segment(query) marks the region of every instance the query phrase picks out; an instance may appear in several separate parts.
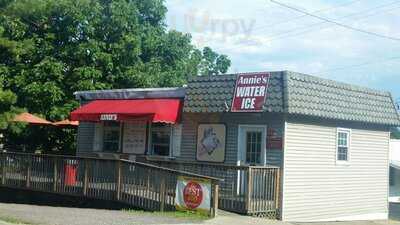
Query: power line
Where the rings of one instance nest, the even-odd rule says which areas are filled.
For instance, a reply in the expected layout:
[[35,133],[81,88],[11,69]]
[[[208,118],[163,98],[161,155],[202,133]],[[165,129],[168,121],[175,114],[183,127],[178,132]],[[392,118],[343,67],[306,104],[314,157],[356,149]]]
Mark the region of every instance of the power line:
[[318,71],[315,73],[320,73],[329,71],[333,71],[344,70],[346,69],[359,67],[376,64],[382,63],[395,60],[400,59],[400,56],[394,56],[396,57],[391,57],[376,61],[370,61],[357,64],[350,65],[346,66],[333,68],[324,70]]
[[[270,41],[278,39],[288,38],[297,36],[308,33],[314,30],[318,29],[318,30],[327,28],[334,25],[334,24],[329,23],[324,21],[325,22],[320,22],[311,24],[307,26],[301,27],[304,28],[308,28],[296,32],[296,29],[284,32],[273,34],[269,36],[268,35],[269,41]],[[359,20],[368,18],[371,16],[383,13],[394,10],[400,8],[399,6],[387,9],[383,9],[384,11],[379,10],[377,11],[375,10],[379,9],[384,8],[390,5],[399,4],[400,2],[400,1],[396,1],[384,4],[370,8],[351,14],[342,17],[339,19],[343,19],[345,18],[347,19],[355,17],[372,11],[376,11],[375,13],[371,13],[364,16],[353,19],[353,21],[355,20]],[[239,46],[235,47],[222,49],[225,51],[233,50],[239,48],[242,46]],[[324,25],[322,24],[327,24],[327,26],[321,27],[317,28],[318,25]]]
[[[287,38],[293,37],[308,33],[316,29],[312,27],[314,27],[318,25],[322,25],[328,22],[319,22],[321,23],[312,24],[309,26],[307,27],[310,29],[305,29],[301,31],[297,32],[290,31],[282,33],[278,33],[277,35],[269,36],[273,38],[268,39],[271,41],[271,40]],[[353,20],[358,20],[365,19],[377,14],[384,13],[382,12],[377,12],[362,17],[356,18]],[[387,10],[383,11],[386,12],[387,12],[395,10],[400,8],[399,6],[397,7],[391,8]],[[357,13],[349,16],[341,17],[344,18],[351,18],[356,15],[360,14],[361,13]],[[324,26],[317,29],[318,30],[322,30],[330,27],[329,24],[328,26]]]
[[[308,16],[306,15],[302,15],[300,16],[294,17],[286,20],[280,21],[276,23],[272,23],[258,27],[257,27],[252,31],[257,30],[264,30],[264,28],[269,28],[269,27],[278,25],[286,23],[299,19],[306,17]],[[334,9],[344,7],[353,4],[357,2],[359,2],[362,0],[352,0],[354,1],[347,2],[342,4],[336,5],[332,7],[321,9],[311,12],[313,13],[317,13],[329,11]]]
[[335,21],[328,18],[322,17],[308,12],[294,7],[288,5],[274,0],[270,0],[271,2],[286,8],[296,11],[309,16],[312,17],[316,18],[323,21],[331,23],[344,28],[362,33],[369,35],[387,39],[396,41],[400,41],[400,38],[388,36],[373,32],[361,29],[354,27],[338,22]]

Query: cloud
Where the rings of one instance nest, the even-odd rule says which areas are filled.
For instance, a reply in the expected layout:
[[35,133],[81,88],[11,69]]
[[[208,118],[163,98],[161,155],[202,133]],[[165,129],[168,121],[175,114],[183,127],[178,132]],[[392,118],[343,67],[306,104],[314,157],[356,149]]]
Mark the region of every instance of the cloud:
[[[318,19],[308,17],[273,4],[264,0],[243,1],[239,0],[167,0],[169,22],[171,29],[175,29],[192,34],[194,44],[199,47],[209,46],[221,53],[227,54],[232,60],[231,72],[240,72],[270,70],[292,70],[317,75],[328,78],[380,89],[388,89],[394,91],[396,96],[400,96],[400,88],[395,88],[394,82],[399,82],[400,60],[395,60],[387,62],[383,59],[400,55],[400,42],[376,37],[329,24],[320,23]],[[400,22],[397,18],[397,14],[400,10],[400,3],[388,0],[374,2],[343,0],[305,0],[300,2],[292,0],[282,0],[282,2],[313,12],[322,9],[319,15],[330,18],[355,27],[384,35],[388,35],[400,38]],[[354,66],[361,63],[380,61],[372,65]],[[348,69],[332,70],[343,67]]]

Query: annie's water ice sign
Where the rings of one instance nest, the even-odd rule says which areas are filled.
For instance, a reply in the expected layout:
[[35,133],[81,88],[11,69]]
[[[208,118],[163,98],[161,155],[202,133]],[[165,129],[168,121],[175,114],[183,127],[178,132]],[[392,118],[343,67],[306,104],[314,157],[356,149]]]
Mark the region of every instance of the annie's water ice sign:
[[270,75],[269,73],[258,73],[254,74],[239,74],[237,78],[236,83],[234,95],[232,103],[231,112],[255,112],[262,111],[266,96],[268,88]]

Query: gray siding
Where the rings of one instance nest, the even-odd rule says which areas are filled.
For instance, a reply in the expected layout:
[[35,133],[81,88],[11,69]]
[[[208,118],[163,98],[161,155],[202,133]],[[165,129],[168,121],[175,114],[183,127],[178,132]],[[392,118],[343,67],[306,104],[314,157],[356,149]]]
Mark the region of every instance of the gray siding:
[[[283,129],[284,124],[282,115],[276,114],[236,114],[230,113],[222,114],[216,113],[208,114],[184,113],[182,119],[182,133],[180,155],[177,159],[184,161],[196,161],[197,126],[201,123],[225,123],[227,135],[226,140],[225,164],[237,164],[238,146],[238,128],[239,124],[253,124],[257,125],[262,124],[266,124],[268,128]],[[81,122],[78,128],[77,155],[84,155],[89,156],[93,149],[94,136],[95,130],[94,123]],[[282,162],[282,149],[267,149],[267,163],[273,165],[280,166]]]
[[371,219],[385,217],[388,212],[387,198],[388,194],[388,167],[389,133],[384,129],[374,129],[355,127],[340,127],[347,128],[352,128],[349,165],[336,165],[336,137],[337,127],[327,123],[323,125],[289,121],[286,127],[284,158],[283,215],[283,221],[311,221],[332,220]]
[[[238,128],[239,124],[253,124],[258,125],[265,124],[269,127],[283,129],[284,124],[282,115],[276,114],[252,114],[248,113],[244,114],[240,113],[184,113],[183,116],[182,144],[181,145],[181,156],[178,160],[191,161],[196,161],[197,126],[201,123],[222,123],[226,124],[227,134],[226,139],[225,164],[237,164],[238,148]],[[267,149],[267,164],[281,165],[282,153],[282,149]]]
[[80,122],[78,129],[77,142],[77,155],[81,155],[81,153],[90,152],[94,151],[93,150],[94,128],[94,123],[86,122]]

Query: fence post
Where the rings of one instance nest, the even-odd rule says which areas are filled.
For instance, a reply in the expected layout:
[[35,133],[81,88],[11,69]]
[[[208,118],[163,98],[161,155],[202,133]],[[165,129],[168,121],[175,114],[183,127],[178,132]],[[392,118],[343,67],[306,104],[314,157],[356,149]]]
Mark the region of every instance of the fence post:
[[276,179],[275,184],[276,184],[275,191],[275,206],[276,210],[279,210],[280,202],[280,170],[278,167],[278,170],[277,168],[275,172],[276,176],[275,174]]
[[116,196],[117,200],[120,200],[121,196],[121,182],[122,178],[121,180],[122,173],[121,166],[121,162],[119,159],[117,162],[117,188],[116,192],[117,190],[117,194]]
[[164,212],[165,208],[166,190],[166,182],[165,177],[167,176],[161,176],[160,185],[160,211],[163,212]]
[[53,191],[56,192],[57,190],[57,179],[58,179],[57,175],[58,171],[57,166],[58,162],[57,164],[57,159],[55,156],[53,159],[54,163],[53,174]]
[[86,158],[84,161],[84,172],[83,187],[83,195],[85,196],[87,195],[88,185],[88,174],[89,166],[89,162]]
[[215,181],[213,190],[213,199],[212,206],[213,210],[212,211],[211,217],[216,217],[217,215],[218,208],[219,194],[219,186],[218,181]]
[[2,185],[5,185],[6,177],[6,156],[3,154],[1,154],[2,158]]
[[253,168],[249,167],[247,169],[247,184],[246,201],[246,213],[249,214],[251,207],[251,199],[253,187],[253,182],[252,169]]
[[26,183],[26,187],[28,188],[30,187],[31,173],[31,166],[33,157],[29,156],[26,157],[30,157],[28,159],[27,168]]

